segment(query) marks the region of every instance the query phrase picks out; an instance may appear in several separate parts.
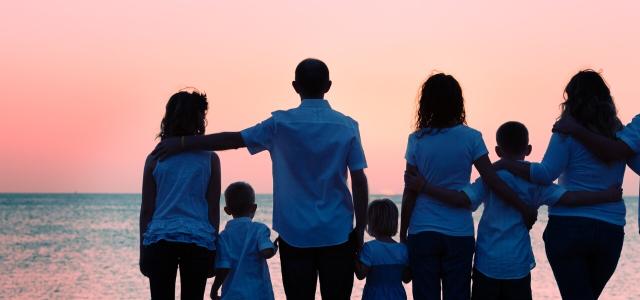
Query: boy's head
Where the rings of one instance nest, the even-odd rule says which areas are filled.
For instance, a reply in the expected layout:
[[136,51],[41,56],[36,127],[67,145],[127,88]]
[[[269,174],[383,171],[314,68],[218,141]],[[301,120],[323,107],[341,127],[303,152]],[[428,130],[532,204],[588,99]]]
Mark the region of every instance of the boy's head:
[[374,237],[392,237],[398,232],[398,217],[399,213],[396,205],[390,199],[384,198],[386,199],[378,199],[371,202],[368,207],[367,214],[368,219],[367,232]]
[[255,213],[257,206],[255,203],[255,194],[253,188],[248,183],[242,182],[235,182],[228,186],[224,193],[225,199],[225,206],[224,210],[228,215],[232,215],[234,218],[239,217],[253,217]]
[[522,160],[531,153],[532,148],[529,144],[529,140],[528,131],[525,125],[519,122],[513,121],[509,121],[500,126],[496,134],[497,145],[496,148],[496,152],[499,157],[512,158],[510,159]]
[[295,79],[292,84],[296,92],[304,99],[316,99],[323,98],[324,94],[328,92],[331,86],[331,82],[329,78],[329,71],[327,65],[319,59],[307,58],[298,64],[295,70]]

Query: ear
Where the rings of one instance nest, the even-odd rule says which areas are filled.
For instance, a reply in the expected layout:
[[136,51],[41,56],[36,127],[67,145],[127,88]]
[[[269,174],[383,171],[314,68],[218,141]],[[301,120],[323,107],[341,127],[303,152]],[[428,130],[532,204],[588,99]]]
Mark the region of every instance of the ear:
[[224,209],[225,213],[228,215],[232,215],[232,213],[231,213],[229,208],[225,206]]
[[255,213],[257,209],[257,204],[254,203],[251,208],[251,213]]
[[500,146],[495,146],[495,151],[498,157],[503,157],[504,154],[503,151]]
[[526,150],[525,155],[526,156],[530,155],[532,151],[532,146],[530,145],[528,145]]
[[328,92],[330,89],[332,85],[332,81],[329,80],[326,85],[325,89],[324,89],[323,93],[328,93]]
[[301,92],[299,87],[296,81],[292,81],[292,86],[298,95],[299,94],[301,93]]

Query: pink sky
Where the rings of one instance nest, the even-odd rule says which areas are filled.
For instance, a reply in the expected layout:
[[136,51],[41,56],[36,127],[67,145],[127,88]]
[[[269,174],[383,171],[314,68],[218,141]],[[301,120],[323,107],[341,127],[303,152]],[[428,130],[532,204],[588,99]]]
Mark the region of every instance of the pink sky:
[[[469,125],[483,131],[488,148],[493,149],[495,129],[506,120],[519,120],[529,127],[534,150],[530,160],[539,160],[544,153],[565,85],[574,72],[586,67],[602,71],[612,90],[624,123],[640,112],[637,70],[640,70],[640,5],[633,1],[538,1],[528,4],[486,1],[399,1],[304,1],[22,1],[5,2],[0,13],[0,88],[2,92],[0,116],[0,192],[139,192],[144,158],[154,146],[165,103],[172,93],[188,85],[207,92],[210,102],[208,132],[241,130],[269,116],[270,111],[297,106],[299,101],[290,84],[295,66],[304,57],[318,57],[329,64],[334,85],[327,97],[335,108],[358,119],[369,164],[367,172],[372,193],[397,193],[401,191],[406,136],[410,133],[419,84],[435,69],[452,74],[462,83],[466,101]],[[250,182],[260,192],[271,192],[271,168],[267,152],[251,158],[245,150],[222,152],[223,186],[238,179]],[[625,194],[638,194],[638,177],[628,171],[625,186]]]

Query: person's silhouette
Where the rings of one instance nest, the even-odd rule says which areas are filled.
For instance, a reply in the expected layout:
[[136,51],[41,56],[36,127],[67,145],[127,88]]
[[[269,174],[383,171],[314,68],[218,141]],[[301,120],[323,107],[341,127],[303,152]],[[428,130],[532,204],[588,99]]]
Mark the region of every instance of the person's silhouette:
[[[273,172],[273,193],[274,197],[273,226],[280,236],[279,241],[283,283],[288,299],[314,299],[318,276],[323,299],[349,299],[351,294],[356,253],[362,246],[368,200],[367,180],[364,171],[367,165],[361,143],[358,125],[354,120],[332,109],[324,98],[331,86],[328,67],[318,59],[306,59],[298,64],[292,86],[302,99],[299,107],[284,111],[275,111],[270,118],[241,132],[230,132],[163,140],[154,151],[161,158],[186,150],[222,150],[246,147],[253,154],[266,150],[271,154]],[[347,170],[350,171],[353,194],[353,200],[346,183]],[[354,212],[356,224],[354,230],[353,223]]]

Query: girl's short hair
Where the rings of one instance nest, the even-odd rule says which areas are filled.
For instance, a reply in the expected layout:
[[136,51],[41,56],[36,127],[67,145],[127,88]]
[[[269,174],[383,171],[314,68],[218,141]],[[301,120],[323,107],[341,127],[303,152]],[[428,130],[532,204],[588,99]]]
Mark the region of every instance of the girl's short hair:
[[378,199],[371,202],[368,207],[367,214],[368,219],[367,232],[372,236],[394,236],[398,230],[398,222],[399,212],[396,204],[389,199],[386,198],[382,199]]
[[427,128],[433,128],[437,129],[449,127],[459,124],[466,124],[466,117],[462,90],[458,82],[453,76],[442,73],[437,73],[429,77],[422,86],[416,116],[416,130]]
[[561,104],[562,110],[561,117],[570,114],[583,126],[594,132],[611,138],[615,138],[616,132],[622,129],[622,124],[617,116],[617,110],[608,86],[600,74],[593,70],[588,69],[579,72],[571,78],[564,91],[565,101]]
[[166,105],[166,109],[165,114],[161,122],[161,129],[158,135],[162,140],[167,137],[191,135],[201,135],[205,133],[206,121],[206,113],[208,109],[207,95],[195,90],[190,92],[186,91],[181,91],[172,95]]

